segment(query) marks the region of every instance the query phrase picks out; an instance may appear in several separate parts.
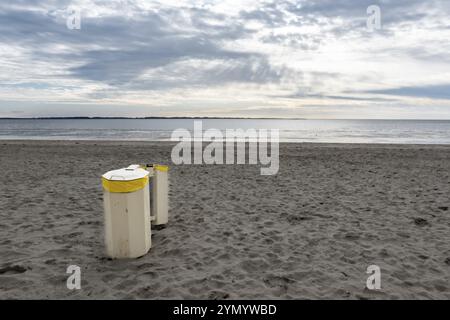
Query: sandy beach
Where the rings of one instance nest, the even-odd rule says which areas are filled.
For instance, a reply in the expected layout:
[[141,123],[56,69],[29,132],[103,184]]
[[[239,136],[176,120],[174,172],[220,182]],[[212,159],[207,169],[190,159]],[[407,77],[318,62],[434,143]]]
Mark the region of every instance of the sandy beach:
[[[280,170],[276,176],[261,176],[257,165],[171,165],[170,160],[171,145],[167,143],[54,141],[0,141],[0,299],[170,299],[174,298],[189,299],[450,299],[450,146],[317,144],[284,144],[280,146]],[[153,247],[146,256],[133,260],[110,260],[105,257],[103,241],[103,208],[100,176],[107,171],[127,166],[134,163],[161,163],[170,164],[170,221],[166,228],[152,231]],[[66,268],[73,264],[82,267],[82,290],[66,289]],[[381,291],[366,290],[367,267],[374,264],[381,267]]]

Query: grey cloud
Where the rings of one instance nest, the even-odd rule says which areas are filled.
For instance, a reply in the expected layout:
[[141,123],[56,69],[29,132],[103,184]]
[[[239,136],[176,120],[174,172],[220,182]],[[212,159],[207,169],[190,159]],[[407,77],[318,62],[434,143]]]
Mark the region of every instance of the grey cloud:
[[[303,1],[297,1],[296,4],[291,4],[287,7],[290,12],[300,14],[298,15],[312,14],[331,17],[358,17],[365,18],[367,8],[372,5],[378,5],[381,9],[384,17],[396,14],[399,12],[408,13],[413,12],[412,8],[423,5],[425,1],[417,0],[357,0],[359,1],[351,0],[305,0]],[[445,0],[431,0],[424,4],[431,5],[431,6]]]
[[[394,57],[395,56],[406,56],[418,60],[421,62],[446,63],[450,63],[450,56],[448,52],[446,52],[446,48],[441,46],[442,43],[437,41],[430,41],[427,47],[422,44],[418,43],[416,45],[403,48],[392,48],[389,50],[389,54]],[[372,52],[376,55],[385,53],[386,51],[374,48]]]
[[292,94],[281,96],[276,96],[281,98],[296,99],[308,99],[312,98],[317,99],[325,99],[336,100],[349,101],[372,102],[391,102],[397,100],[393,98],[374,97],[368,96],[341,95],[332,95],[320,94],[308,93],[308,89],[304,92],[300,92]]
[[160,69],[157,77],[149,78],[151,79],[141,78],[132,80],[116,89],[105,89],[90,95],[94,98],[117,97],[134,91],[138,92],[142,90],[148,91],[157,90],[163,90],[173,88],[186,88],[209,87],[218,86],[231,83],[241,83],[245,82],[249,83],[260,84],[270,82],[277,83],[286,71],[282,68],[278,69],[274,68],[263,58],[245,57],[240,58],[216,61],[218,65],[211,68],[205,67],[200,69],[192,66],[179,69],[178,65],[168,65]]
[[450,100],[450,84],[445,84],[443,85],[419,86],[415,86],[403,87],[391,89],[377,90],[365,91],[365,93],[385,95],[399,96],[412,97],[422,98],[441,99]]
[[103,81],[112,84],[119,84],[130,81],[149,69],[165,66],[171,63],[185,59],[239,59],[250,56],[247,54],[223,50],[210,41],[201,37],[183,38],[185,37],[168,37],[166,38],[156,39],[145,46],[140,46],[131,50],[112,50],[90,51],[82,53],[82,60],[86,60],[90,61],[82,66],[72,69],[72,74],[78,77],[92,80]]
[[[427,18],[432,19],[435,12],[450,13],[450,2],[445,0],[432,0],[428,1],[416,0],[338,0],[302,0],[300,1],[276,1],[279,7],[283,8],[284,12],[288,12],[299,18],[289,23],[293,25],[313,25],[326,26],[327,22],[319,18],[335,18],[340,17],[344,19],[344,23],[329,30],[329,34],[338,37],[344,36],[350,34],[355,34],[361,36],[367,36],[371,34],[366,28],[367,8],[372,5],[377,5],[381,8],[382,26],[383,28],[377,32],[386,36],[394,34],[395,27],[402,23],[409,22],[419,23]],[[265,15],[259,14],[259,21],[270,23],[270,20]],[[260,12],[260,8],[253,13],[253,18],[258,17],[255,12]]]
[[273,27],[287,24],[286,23],[286,17],[285,13],[274,5],[274,3],[271,3],[256,9],[250,10],[245,10],[240,12],[240,18],[244,20],[256,20],[262,22],[268,26]]
[[[303,50],[316,50],[320,48],[320,44],[327,36],[337,38],[349,35],[362,38],[373,35],[367,29],[366,25],[367,15],[366,9],[372,5],[379,5],[381,9],[383,29],[376,32],[381,35],[388,36],[394,35],[396,26],[401,23],[408,22],[418,23],[428,17],[430,9],[440,8],[445,11],[447,7],[444,0],[433,0],[425,2],[418,0],[400,0],[396,1],[380,0],[364,0],[358,1],[350,0],[281,1],[277,0],[252,10],[241,12],[240,17],[246,20],[256,20],[271,28],[281,26],[306,26],[310,25],[322,27],[327,30],[327,35],[304,34],[300,36],[294,33],[281,35],[271,34],[260,39],[265,42],[294,47]],[[329,23],[331,18],[343,17],[344,23],[334,26]],[[288,14],[291,19],[292,15],[297,18],[288,20]]]
[[364,97],[358,96],[338,95],[310,95],[307,97],[312,97],[324,99],[341,100],[348,101],[375,102],[388,102],[395,101],[395,99],[384,98],[376,97]]
[[[205,84],[233,82],[246,82],[275,81],[279,71],[273,70],[264,56],[245,49],[237,51],[222,48],[222,42],[228,39],[238,38],[249,32],[240,22],[231,22],[225,26],[212,25],[202,21],[208,18],[224,19],[224,16],[197,9],[186,9],[192,20],[194,29],[187,31],[171,24],[182,16],[178,10],[161,9],[156,13],[148,11],[132,19],[118,16],[98,19],[82,18],[82,30],[70,30],[66,28],[64,19],[40,12],[18,10],[0,11],[0,42],[20,44],[28,49],[36,61],[69,62],[79,65],[68,70],[72,77],[101,82],[114,86],[121,86],[131,82],[149,69],[161,68],[176,62],[191,59],[234,61],[235,67],[221,68],[209,72],[217,76],[213,82],[210,76],[203,79]],[[51,53],[45,48],[53,44],[65,44],[73,47],[70,53]],[[96,50],[88,49],[94,45],[101,48]],[[172,86],[177,87],[177,83],[171,82]]]

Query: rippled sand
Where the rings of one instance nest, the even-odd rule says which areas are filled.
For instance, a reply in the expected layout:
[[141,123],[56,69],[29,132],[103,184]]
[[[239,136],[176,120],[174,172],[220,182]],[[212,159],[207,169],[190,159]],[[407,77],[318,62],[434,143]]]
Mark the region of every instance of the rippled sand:
[[[153,230],[153,246],[148,255],[135,260],[108,260],[103,254],[103,209],[100,177],[102,173],[134,163],[169,163],[171,146],[165,143],[0,141],[0,298],[89,298],[149,298],[156,299],[179,298],[210,299],[266,298],[309,299],[450,299],[450,147],[438,146],[337,145],[293,144],[280,146],[280,170],[277,176],[259,176],[259,166],[241,165],[196,165],[170,166],[170,222],[166,229]],[[82,290],[71,291],[66,288],[66,267],[72,264],[82,267]],[[381,291],[366,290],[366,268],[373,263],[381,267]]]

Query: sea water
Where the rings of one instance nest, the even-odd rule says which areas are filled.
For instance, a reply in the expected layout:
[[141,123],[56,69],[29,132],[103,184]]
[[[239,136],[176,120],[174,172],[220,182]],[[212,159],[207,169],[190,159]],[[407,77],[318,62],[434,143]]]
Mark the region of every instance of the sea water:
[[85,140],[125,140],[148,141],[169,141],[172,133],[176,129],[182,128],[193,131],[195,121],[202,121],[203,131],[213,128],[224,131],[228,129],[269,129],[279,129],[280,142],[310,142],[333,143],[387,143],[422,144],[450,144],[450,121],[428,120],[295,120],[273,119],[0,119],[0,139]]

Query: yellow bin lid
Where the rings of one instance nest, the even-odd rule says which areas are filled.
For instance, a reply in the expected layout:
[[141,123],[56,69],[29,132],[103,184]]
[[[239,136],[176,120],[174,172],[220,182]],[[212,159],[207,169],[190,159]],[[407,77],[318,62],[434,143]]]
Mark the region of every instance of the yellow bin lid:
[[143,169],[138,165],[131,165],[130,167],[110,171],[106,173],[102,176],[102,184],[104,189],[110,192],[115,193],[127,193],[137,191],[143,188],[148,184],[149,178],[149,172]]

